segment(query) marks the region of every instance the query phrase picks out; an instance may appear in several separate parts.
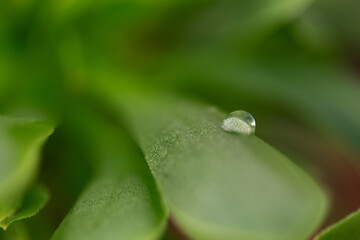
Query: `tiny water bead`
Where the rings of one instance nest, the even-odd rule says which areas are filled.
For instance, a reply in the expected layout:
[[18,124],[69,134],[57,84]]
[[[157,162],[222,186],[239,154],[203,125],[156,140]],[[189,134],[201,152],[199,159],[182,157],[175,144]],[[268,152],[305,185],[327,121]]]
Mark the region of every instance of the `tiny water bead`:
[[255,133],[255,129],[256,125],[255,120],[251,114],[245,111],[239,110],[237,111],[231,112],[224,120],[222,124],[222,129],[228,132],[238,133],[246,135],[252,135]]

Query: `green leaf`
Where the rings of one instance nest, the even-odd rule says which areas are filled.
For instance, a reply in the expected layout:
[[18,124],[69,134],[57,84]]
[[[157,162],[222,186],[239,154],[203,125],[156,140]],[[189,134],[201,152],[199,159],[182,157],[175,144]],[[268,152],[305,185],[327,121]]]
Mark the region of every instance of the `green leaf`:
[[[309,236],[323,218],[326,207],[326,199],[319,187],[302,171],[283,155],[255,136],[245,136],[223,132],[221,125],[225,115],[215,108],[195,101],[189,101],[159,92],[141,91],[126,84],[119,86],[112,84],[106,86],[105,81],[101,83],[104,91],[103,97],[107,98],[115,108],[119,110],[145,154],[146,158],[173,215],[177,223],[193,239],[252,239],[257,240],[304,239]],[[97,91],[102,88],[98,84]]]
[[316,236],[315,240],[351,240],[360,239],[360,210],[358,210],[337,223],[336,223],[325,230],[317,237]]
[[5,231],[9,225],[17,221],[31,217],[37,214],[45,205],[48,201],[50,196],[47,190],[43,187],[39,185],[37,185],[27,192],[24,198],[21,208],[13,215],[0,222],[0,227],[2,227]]
[[10,228],[5,231],[0,231],[0,239],[5,240],[31,240],[31,238],[29,235],[29,233],[27,228],[22,222],[18,222],[20,223],[16,224]]
[[136,239],[158,239],[162,233],[167,221],[167,211],[164,207],[162,199],[158,192],[156,185],[140,152],[122,131],[112,125],[106,120],[100,118],[95,114],[90,114],[80,110],[72,114],[72,121],[66,126],[70,133],[68,142],[77,143],[77,147],[86,149],[91,157],[92,164],[96,173],[84,192],[77,201],[74,207],[65,218],[53,236],[53,240],[80,239],[125,239],[129,240]]
[[40,120],[37,120],[26,118],[0,117],[0,222],[14,214],[21,205],[22,199],[29,186],[35,177],[39,163],[39,154],[42,145],[53,130],[53,126],[48,122]]

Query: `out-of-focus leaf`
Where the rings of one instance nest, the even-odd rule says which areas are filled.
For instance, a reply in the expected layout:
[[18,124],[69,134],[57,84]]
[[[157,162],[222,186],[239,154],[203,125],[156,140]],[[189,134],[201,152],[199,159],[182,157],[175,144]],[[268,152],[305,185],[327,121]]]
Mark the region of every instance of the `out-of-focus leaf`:
[[243,1],[230,0],[226,1],[216,1],[189,21],[185,34],[184,39],[186,39],[188,44],[194,42],[203,47],[204,45],[216,43],[218,47],[228,47],[231,42],[231,48],[238,47],[244,47],[255,42],[266,34],[273,31],[280,25],[292,20],[300,14],[313,0],[294,0],[290,1],[278,0],[267,1],[265,0]]
[[359,43],[360,39],[360,17],[358,13],[360,8],[360,2],[356,0],[319,0],[314,3],[304,17],[317,31],[325,30],[328,34],[328,38],[332,41],[336,41],[342,47],[346,47],[351,48],[352,51],[360,51],[360,45]]
[[20,222],[16,224],[15,224],[5,231],[0,231],[0,239],[5,240],[32,240],[32,239],[29,235],[27,226],[21,222]]
[[52,239],[56,240],[77,239],[125,239],[129,240],[138,239],[158,239],[166,225],[167,213],[150,172],[140,152],[134,145],[118,128],[114,127],[107,121],[92,113],[80,111],[71,115],[72,119],[68,127],[71,133],[69,142],[77,143],[79,147],[84,148],[89,152],[96,174],[73,208],[65,218],[55,233]]
[[17,221],[31,217],[37,214],[45,205],[49,199],[49,194],[47,190],[43,187],[39,185],[37,185],[27,192],[22,203],[22,205],[18,211],[13,215],[12,215],[1,222],[0,223],[0,227],[4,228],[5,229],[11,224]]
[[264,43],[254,52],[245,56],[229,55],[223,55],[213,52],[203,56],[199,54],[190,54],[183,58],[179,58],[173,63],[175,67],[182,66],[182,72],[177,75],[178,79],[170,84],[176,82],[177,86],[193,89],[197,94],[201,94],[217,104],[232,107],[237,104],[245,101],[256,105],[273,107],[284,111],[312,126],[314,130],[331,137],[337,141],[341,141],[359,151],[360,147],[360,109],[353,106],[353,102],[360,102],[360,85],[356,76],[338,62],[301,49],[290,39],[281,35],[275,36]]
[[319,236],[314,239],[316,240],[351,240],[360,239],[360,210],[358,210],[337,223],[331,226],[322,232]]
[[53,43],[59,57],[61,66],[65,73],[65,81],[77,88],[81,87],[88,74],[85,64],[102,59],[115,62],[136,70],[143,69],[151,71],[160,63],[167,60],[164,55],[174,55],[173,50],[178,51],[185,49],[192,51],[197,51],[204,48],[231,51],[246,48],[273,31],[283,24],[296,18],[313,0],[255,0],[239,1],[233,0],[221,1],[217,0],[205,1],[191,1],[187,0],[173,1],[110,1],[83,1],[69,2],[49,1],[43,9],[43,13],[38,20],[39,35],[34,34],[39,40],[34,42],[33,49],[44,37],[42,27],[44,27],[51,40],[47,41]]
[[305,239],[316,227],[323,217],[326,207],[326,199],[319,187],[303,172],[280,153],[255,136],[245,136],[223,132],[221,125],[225,115],[215,108],[192,101],[186,101],[172,96],[150,91],[138,91],[127,85],[119,86],[102,82],[102,86],[97,86],[97,90],[104,86],[104,95],[123,115],[144,152],[150,167],[166,199],[171,212],[179,226],[193,239],[252,239],[256,240]]
[[41,120],[37,120],[26,118],[0,117],[0,221],[1,221],[12,215],[21,206],[21,202],[24,195],[35,176],[39,163],[39,154],[42,145],[46,139],[53,131],[53,126],[51,123]]

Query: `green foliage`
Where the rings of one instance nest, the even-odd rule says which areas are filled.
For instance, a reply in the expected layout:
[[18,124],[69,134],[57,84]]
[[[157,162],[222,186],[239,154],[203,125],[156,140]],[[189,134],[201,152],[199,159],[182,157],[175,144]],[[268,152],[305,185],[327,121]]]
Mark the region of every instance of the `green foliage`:
[[316,240],[335,240],[339,239],[346,240],[359,239],[360,237],[360,232],[359,228],[360,222],[360,211],[358,211],[351,214],[342,220],[335,224],[331,226],[327,229],[322,232],[317,238],[316,236]]
[[39,164],[39,153],[42,145],[48,136],[52,133],[53,129],[52,125],[47,122],[39,120],[26,118],[0,117],[0,157],[1,161],[0,174],[0,220],[4,228],[10,223],[12,222],[11,218],[8,223],[6,219],[11,217],[21,205],[22,199],[24,195],[34,178]]
[[16,213],[10,216],[1,222],[0,223],[0,227],[1,227],[5,230],[11,224],[17,221],[31,217],[37,214],[45,205],[48,201],[50,196],[47,190],[43,187],[39,185],[36,185],[26,193],[23,200],[22,205],[16,212]]
[[[123,116],[132,129],[134,135],[144,152],[146,158],[173,215],[177,222],[190,237],[197,239],[303,239],[311,233],[325,215],[326,200],[320,189],[299,169],[289,162],[289,160],[255,136],[243,136],[224,132],[220,127],[225,115],[215,108],[192,101],[184,101],[169,95],[147,91],[139,93],[122,87],[122,91],[114,92],[112,101],[113,105],[123,110]],[[112,90],[107,89],[107,94]]]
[[70,139],[75,136],[83,139],[82,143],[86,143],[86,148],[90,153],[96,173],[72,209],[61,224],[52,239],[56,240],[77,239],[149,239],[158,239],[161,235],[167,220],[167,211],[163,204],[154,181],[140,153],[136,148],[119,129],[97,115],[82,111],[82,117],[87,116],[88,120],[85,125],[80,122],[71,122],[69,128],[74,130],[69,137],[69,141],[77,142]]
[[[189,238],[197,240],[308,240],[322,223],[335,222],[350,212],[360,199],[347,200],[353,208],[335,208],[340,204],[337,188],[356,192],[340,180],[354,177],[340,167],[342,162],[357,173],[360,150],[360,111],[356,104],[360,101],[356,59],[360,56],[359,39],[358,3],[354,0],[209,0],[205,1],[87,0],[19,0],[0,2],[0,227],[7,230],[0,233],[0,239],[52,240],[95,239],[155,240],[162,238],[180,240]],[[257,120],[256,136],[228,133],[221,128],[225,113],[239,109],[249,111]],[[319,233],[317,240],[356,239],[360,232],[359,211]],[[30,117],[12,117],[15,108],[23,116],[28,116],[29,109],[38,109],[51,119],[57,119],[59,127],[51,139],[43,146],[55,127],[51,121]],[[53,196],[45,211],[40,211],[49,200],[48,187]],[[341,174],[333,175],[326,165],[337,169]],[[326,149],[320,151],[314,142],[321,142]],[[38,213],[37,217],[20,222]],[[334,206],[328,207],[328,202],[335,202]],[[334,162],[326,159],[334,155]],[[308,138],[301,138],[304,131]]]
[[[182,72],[175,83],[178,88],[194,89],[197,94],[201,94],[211,99],[214,103],[231,108],[236,108],[236,104],[240,102],[250,102],[251,106],[259,102],[265,102],[295,116],[311,126],[320,133],[339,142],[346,141],[356,150],[360,151],[360,111],[354,109],[353,102],[360,102],[359,85],[357,81],[357,76],[346,68],[342,66],[336,61],[325,58],[320,55],[301,50],[299,44],[287,39],[289,33],[283,33],[268,39],[267,43],[262,44],[257,51],[239,56],[235,54],[227,54],[220,59],[216,52],[204,59],[200,54],[188,53],[174,60],[174,68],[179,65],[183,66]],[[190,73],[202,77],[197,82],[187,77]],[[277,56],[281,46],[286,52],[281,55]]]

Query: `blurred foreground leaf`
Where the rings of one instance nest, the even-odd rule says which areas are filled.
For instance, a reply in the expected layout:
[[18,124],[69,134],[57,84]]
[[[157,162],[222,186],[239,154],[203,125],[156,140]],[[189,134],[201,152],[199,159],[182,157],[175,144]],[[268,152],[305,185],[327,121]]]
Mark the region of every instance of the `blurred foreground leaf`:
[[0,117],[0,222],[7,218],[12,216],[21,205],[23,197],[28,188],[34,179],[39,163],[39,155],[42,145],[46,139],[53,131],[53,125],[45,121],[25,118]]
[[20,222],[16,224],[15,224],[5,231],[0,231],[0,239],[5,240],[32,240],[30,236],[29,235],[26,225],[21,222]]
[[0,222],[0,228],[1,226],[4,230],[5,229],[11,224],[16,221],[17,221],[31,217],[37,214],[45,205],[49,199],[49,194],[47,190],[43,187],[39,185],[37,185],[27,192],[24,198],[22,205],[18,211],[13,215]]

